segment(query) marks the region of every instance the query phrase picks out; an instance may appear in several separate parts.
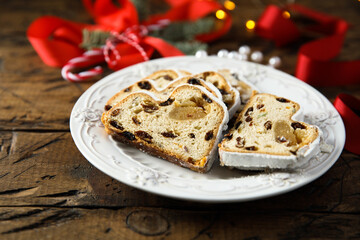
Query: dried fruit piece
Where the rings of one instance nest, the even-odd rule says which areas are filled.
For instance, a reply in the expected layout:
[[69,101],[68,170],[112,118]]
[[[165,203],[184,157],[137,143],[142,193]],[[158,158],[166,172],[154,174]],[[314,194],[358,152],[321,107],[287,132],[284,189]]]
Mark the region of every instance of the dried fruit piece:
[[162,132],[161,135],[168,138],[175,138],[178,136],[174,134],[174,133],[170,131],[168,132]]
[[245,147],[246,150],[252,151],[256,151],[258,148],[255,146],[248,146],[250,147]]
[[105,111],[107,111],[111,109],[113,107],[110,105],[105,105]]
[[144,131],[136,131],[135,134],[137,136],[141,139],[149,143],[150,143],[153,138],[151,135]]
[[208,103],[212,103],[212,101],[206,94],[202,94],[202,96]]
[[142,107],[143,107],[145,112],[150,113],[152,113],[160,108],[157,106],[156,105],[156,104],[150,101],[144,101],[144,103],[141,103]]
[[187,82],[190,84],[195,85],[201,85],[201,83],[199,79],[194,78],[190,78]]
[[257,109],[260,109],[264,107],[264,104],[258,104],[257,107]]
[[166,106],[171,105],[174,101],[174,99],[170,98],[167,99],[167,100],[159,104],[161,106]]
[[174,79],[172,77],[168,75],[165,75],[162,77],[166,80],[171,81]]
[[189,151],[187,147],[185,146],[184,145],[184,149],[188,154],[189,152]]
[[125,92],[129,92],[131,90],[131,86],[127,88],[123,91]]
[[253,113],[253,107],[249,107],[245,113],[245,116],[248,116],[252,111]]
[[275,141],[280,142],[282,143],[284,140],[287,141],[289,146],[296,144],[297,144],[296,135],[295,137],[294,131],[291,126],[286,122],[288,121],[281,120],[274,122],[274,133]]
[[195,138],[195,134],[193,133],[189,133],[189,137],[191,138]]
[[253,120],[252,117],[248,116],[247,116],[245,120],[247,122],[249,122]]
[[142,89],[150,90],[151,88],[151,84],[147,81],[142,81],[138,83],[138,86]]
[[264,123],[264,126],[266,130],[270,130],[272,127],[272,122],[270,121],[268,121]]
[[241,137],[237,137],[236,140],[237,142],[235,146],[239,148],[240,148],[244,147],[245,143],[245,139]]
[[233,135],[232,133],[228,133],[224,135],[224,138],[230,140],[232,139]]
[[208,79],[206,78],[210,76],[210,73],[208,72],[204,72],[202,75],[202,77],[204,80]]
[[123,136],[127,138],[127,139],[132,141],[136,139],[134,134],[130,132],[126,131],[125,131],[121,133]]
[[120,130],[124,130],[123,126],[121,124],[114,120],[111,120],[110,123],[110,125]]
[[302,129],[306,129],[306,126],[305,126],[299,122],[293,122],[292,124],[291,122],[291,127],[295,130],[299,128]]
[[279,98],[281,97],[275,99],[278,101],[283,103],[287,103],[290,101],[284,98]]
[[213,131],[211,130],[207,132],[205,136],[205,140],[208,141],[213,138],[214,134],[213,136]]
[[135,115],[133,118],[132,116],[132,120],[136,125],[140,125],[141,123]]
[[191,120],[204,118],[207,114],[207,113],[203,108],[199,107],[195,107],[187,106],[184,107],[180,106],[182,107],[177,107],[172,110],[169,114],[169,116],[171,119],[180,120]]
[[223,89],[218,89],[222,95],[228,95],[229,93]]
[[111,112],[111,116],[115,117],[116,116],[120,113],[120,109],[115,109],[115,110]]

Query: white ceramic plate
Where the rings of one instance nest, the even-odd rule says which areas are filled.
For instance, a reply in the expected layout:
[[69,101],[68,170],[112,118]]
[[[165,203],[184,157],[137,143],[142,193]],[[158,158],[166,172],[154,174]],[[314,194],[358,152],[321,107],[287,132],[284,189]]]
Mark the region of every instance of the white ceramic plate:
[[[78,148],[87,160],[96,167],[111,177],[131,186],[153,193],[174,198],[208,202],[222,202],[245,201],[267,197],[288,192],[307,184],[324,174],[336,161],[341,153],[345,142],[345,130],[341,118],[331,103],[315,89],[301,81],[289,75],[269,67],[249,62],[214,57],[198,58],[189,56],[183,57],[165,58],[141,63],[113,73],[93,85],[80,97],[73,109],[70,120],[70,127],[72,136]],[[332,147],[314,157],[305,165],[291,172],[281,171],[268,173],[231,170],[222,167],[216,162],[210,172],[206,174],[201,174],[185,169],[161,159],[150,156],[134,148],[115,142],[105,132],[100,120],[106,101],[118,91],[154,71],[166,68],[178,68],[195,73],[207,70],[214,70],[228,68],[238,73],[261,91],[278,95],[298,102],[301,106],[304,116],[304,121],[319,126],[324,134],[324,142]]]

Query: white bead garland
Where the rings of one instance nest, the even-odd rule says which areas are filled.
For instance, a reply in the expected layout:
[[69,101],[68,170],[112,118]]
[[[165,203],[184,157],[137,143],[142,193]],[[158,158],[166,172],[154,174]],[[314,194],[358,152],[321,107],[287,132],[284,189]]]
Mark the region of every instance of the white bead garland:
[[[229,51],[225,49],[222,49],[218,51],[217,56],[223,58],[234,59],[242,61],[248,61],[248,60],[250,54],[250,56],[251,61],[258,63],[262,62],[264,57],[262,52],[258,51],[251,52],[250,46],[244,45],[240,47],[238,51]],[[277,56],[274,56],[269,59],[268,64],[270,66],[276,68],[280,67],[281,63],[281,59]],[[195,52],[195,57],[200,58],[209,56],[208,55],[208,53],[204,50],[199,50]]]
[[225,58],[228,57],[228,53],[229,54],[228,50],[224,49],[223,49],[219,50],[219,52],[217,54],[218,58],[219,57]]
[[269,65],[272,67],[276,68],[280,66],[281,65],[281,61],[280,57],[276,56],[274,56],[270,58],[269,61]]
[[207,57],[208,55],[206,51],[204,50],[199,50],[195,53],[195,57],[202,58],[203,57]]
[[246,45],[241,45],[243,46],[240,46],[239,50],[238,50],[240,54],[245,55],[249,55],[251,51],[250,47]]
[[254,51],[251,55],[251,60],[258,63],[262,62],[263,58],[263,56],[262,52],[258,51]]
[[237,51],[231,51],[230,54],[229,52],[227,57],[231,59],[238,59],[239,57],[239,55]]

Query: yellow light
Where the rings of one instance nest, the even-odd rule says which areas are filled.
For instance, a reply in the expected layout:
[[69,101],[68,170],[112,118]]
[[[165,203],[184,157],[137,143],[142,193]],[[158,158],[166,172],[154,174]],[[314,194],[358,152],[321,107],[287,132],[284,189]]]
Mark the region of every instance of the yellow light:
[[235,6],[236,6],[235,3],[229,0],[226,0],[224,3],[224,7],[229,10],[234,10]]
[[217,16],[215,17],[219,19],[223,19],[227,16],[226,15],[225,11],[221,10],[217,10],[215,14]]
[[289,19],[291,15],[290,14],[288,11],[284,11],[282,15],[283,15],[283,17],[288,19],[288,17]]
[[248,20],[246,23],[246,28],[250,30],[253,30],[255,27],[256,23],[252,20]]

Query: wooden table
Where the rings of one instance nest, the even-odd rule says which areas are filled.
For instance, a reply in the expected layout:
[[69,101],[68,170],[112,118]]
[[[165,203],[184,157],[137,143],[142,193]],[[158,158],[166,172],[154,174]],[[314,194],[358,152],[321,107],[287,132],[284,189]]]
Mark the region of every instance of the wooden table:
[[[19,1],[2,1],[0,9],[0,192],[0,239],[266,239],[349,238],[360,239],[360,157],[345,150],[332,168],[317,180],[297,190],[275,197],[249,202],[225,204],[208,204],[176,200],[158,196],[135,189],[113,179],[96,169],[83,157],[74,144],[69,131],[69,117],[73,106],[79,97],[92,83],[73,84],[62,80],[59,69],[46,66],[39,58],[26,38],[25,31],[33,20],[43,15],[53,15],[75,21],[91,23],[91,19],[82,6],[81,1],[68,0],[58,1]],[[236,50],[240,45],[247,44],[253,48],[264,52],[266,60],[275,54],[283,59],[281,70],[293,75],[296,62],[296,54],[300,44],[292,44],[281,49],[245,30],[244,24],[247,19],[256,19],[268,3],[280,4],[285,1],[234,1],[239,4],[233,12],[234,18],[233,31],[210,45],[209,53],[215,53],[220,49]],[[345,19],[353,24],[347,35],[340,60],[354,60],[360,58],[359,44],[360,32],[360,2],[353,0],[319,1],[304,0],[296,2]],[[332,101],[339,92],[348,92],[360,98],[360,85],[317,88]]]

